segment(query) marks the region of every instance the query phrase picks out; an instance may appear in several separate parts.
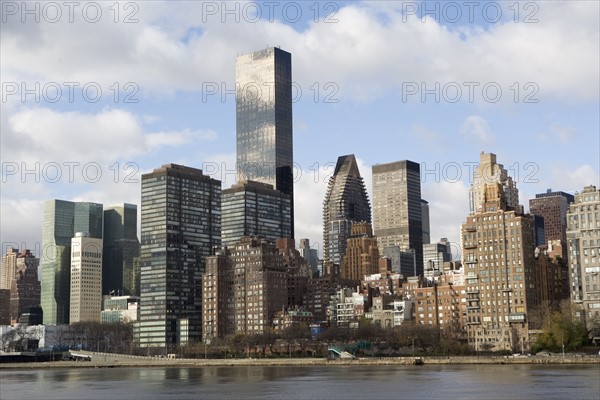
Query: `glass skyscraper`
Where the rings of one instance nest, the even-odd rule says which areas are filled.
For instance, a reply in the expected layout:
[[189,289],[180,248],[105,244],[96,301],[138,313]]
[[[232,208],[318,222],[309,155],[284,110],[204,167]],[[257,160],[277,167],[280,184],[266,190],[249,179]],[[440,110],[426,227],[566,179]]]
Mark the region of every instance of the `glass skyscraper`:
[[294,234],[293,223],[293,153],[292,114],[292,85],[291,54],[278,48],[269,48],[239,56],[236,61],[236,136],[237,172],[238,180],[252,180],[273,185],[275,189],[290,195],[292,203],[292,238]]
[[102,295],[114,294],[139,296],[139,277],[134,266],[135,259],[139,257],[140,243],[137,234],[137,205],[127,203],[104,208],[104,235],[102,281]]
[[354,155],[346,155],[338,158],[334,173],[329,182],[324,202],[323,217],[323,251],[324,263],[332,263],[340,265],[346,252],[346,243],[354,222],[366,222],[371,223],[371,209],[366,189]]
[[252,181],[244,181],[236,184],[222,192],[222,245],[232,248],[243,236],[261,236],[273,243],[280,238],[291,238],[292,232],[291,203],[291,196],[276,190],[270,185]]
[[44,203],[44,212],[42,234],[42,247],[41,264],[42,274],[41,303],[43,311],[43,321],[45,325],[69,324],[71,252],[71,240],[77,232],[88,232],[92,238],[101,239],[103,230],[103,204],[84,202],[73,202],[61,200],[49,200]]
[[221,182],[203,174],[201,170],[174,164],[168,164],[142,176],[141,199],[141,302],[139,336],[140,346],[154,348],[158,351],[172,350],[174,346],[197,342],[201,340],[202,305],[201,276],[205,267],[205,258],[212,254],[213,249],[221,247]]

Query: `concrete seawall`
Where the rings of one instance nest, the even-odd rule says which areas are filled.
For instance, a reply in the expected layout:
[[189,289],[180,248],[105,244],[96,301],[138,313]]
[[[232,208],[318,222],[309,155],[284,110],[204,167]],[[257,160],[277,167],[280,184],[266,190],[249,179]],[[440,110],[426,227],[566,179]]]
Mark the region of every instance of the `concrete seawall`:
[[172,359],[85,352],[91,356],[92,361],[65,361],[18,363],[0,363],[0,369],[74,368],[165,367],[193,367],[216,366],[306,366],[317,365],[321,366],[354,365],[360,366],[369,365],[470,365],[503,364],[594,364],[600,366],[600,356],[585,356],[581,357],[569,356],[551,356],[547,357],[535,356],[528,357],[524,356],[515,357],[509,356],[460,356],[438,357],[398,357],[343,359],[331,360],[324,358],[263,358],[257,359],[251,358],[229,359]]

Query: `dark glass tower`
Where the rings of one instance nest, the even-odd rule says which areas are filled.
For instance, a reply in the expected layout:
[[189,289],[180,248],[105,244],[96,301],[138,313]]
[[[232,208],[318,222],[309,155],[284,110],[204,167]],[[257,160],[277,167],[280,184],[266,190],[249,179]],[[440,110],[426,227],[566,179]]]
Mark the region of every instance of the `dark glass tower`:
[[71,239],[75,236],[75,232],[90,232],[90,237],[101,239],[103,231],[103,208],[102,204],[83,202],[76,203],[62,200],[49,200],[44,203],[44,212],[42,234],[42,249],[41,264],[42,276],[41,299],[43,314],[43,321],[45,325],[69,324],[70,302]]
[[137,234],[137,205],[127,203],[119,205],[106,207],[104,211],[104,234],[102,280],[102,295],[116,294],[139,296],[139,284],[134,263],[140,252],[140,244]]
[[371,209],[366,189],[354,155],[346,155],[338,158],[334,173],[329,182],[324,202],[323,217],[323,251],[324,263],[332,263],[340,265],[343,257],[346,252],[346,242],[351,233],[352,223],[357,222],[366,222],[371,223]]
[[[407,252],[412,248],[414,257],[413,262],[415,268],[410,268],[410,275],[416,273],[420,275],[423,271],[423,207],[421,197],[420,164],[405,160],[390,163],[374,165],[372,169],[373,189],[373,200],[374,232],[377,237],[380,253],[389,255],[397,252],[397,248],[402,252]],[[399,271],[399,267],[396,263],[397,258],[392,257],[392,269]]]
[[293,145],[292,122],[292,85],[291,54],[278,48],[269,48],[239,56],[236,61],[236,145],[238,181],[252,180],[273,185],[275,189],[290,195],[292,202],[292,238],[294,234],[293,223]]
[[211,255],[213,249],[221,246],[221,182],[204,175],[201,170],[174,164],[168,164],[142,176],[141,213],[141,309],[139,335],[140,345],[162,351],[171,350],[177,345],[185,345],[200,341],[201,337],[202,307],[201,276],[205,267],[205,258]]

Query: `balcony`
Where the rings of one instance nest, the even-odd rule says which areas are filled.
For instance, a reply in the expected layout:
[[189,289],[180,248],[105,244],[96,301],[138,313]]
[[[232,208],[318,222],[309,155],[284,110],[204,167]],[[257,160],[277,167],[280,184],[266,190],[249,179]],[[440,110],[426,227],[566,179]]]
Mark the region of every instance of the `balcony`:
[[476,259],[469,259],[471,260],[466,260],[464,261],[466,265],[467,264],[475,264],[479,261]]
[[466,231],[469,232],[475,232],[476,230],[476,226],[472,225],[468,225],[467,227],[466,225]]
[[478,294],[479,292],[479,290],[477,289],[467,289],[466,292],[468,294]]
[[468,322],[467,320],[467,325],[479,325],[482,323],[478,320],[469,320]]
[[466,249],[476,249],[478,245],[476,243],[472,242],[468,243],[466,243],[462,246]]

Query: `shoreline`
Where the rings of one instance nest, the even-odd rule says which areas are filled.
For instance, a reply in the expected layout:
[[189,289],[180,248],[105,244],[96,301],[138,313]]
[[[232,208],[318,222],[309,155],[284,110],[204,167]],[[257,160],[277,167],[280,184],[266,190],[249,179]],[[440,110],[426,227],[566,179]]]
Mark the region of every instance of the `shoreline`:
[[160,359],[144,357],[137,357],[109,354],[95,354],[91,353],[92,361],[63,361],[41,362],[0,363],[0,370],[18,370],[76,368],[148,368],[163,367],[186,368],[245,366],[345,366],[388,365],[413,366],[417,367],[432,365],[571,365],[595,365],[600,366],[600,356],[570,357],[552,356],[548,357],[524,356],[520,357],[506,356],[475,356],[419,357],[360,358],[352,359],[340,359],[332,360],[324,358],[264,358],[224,359]]

